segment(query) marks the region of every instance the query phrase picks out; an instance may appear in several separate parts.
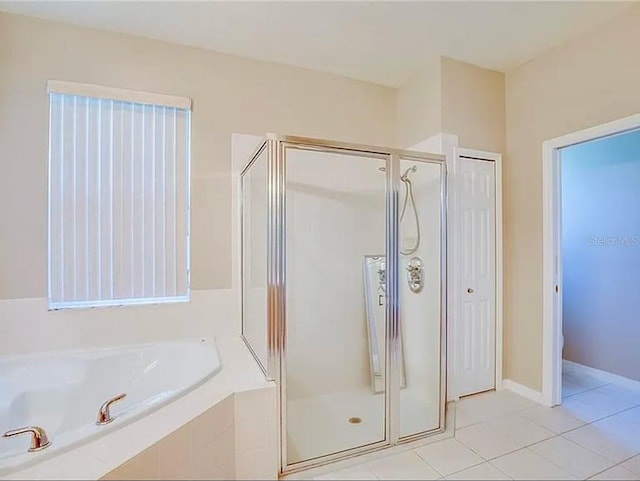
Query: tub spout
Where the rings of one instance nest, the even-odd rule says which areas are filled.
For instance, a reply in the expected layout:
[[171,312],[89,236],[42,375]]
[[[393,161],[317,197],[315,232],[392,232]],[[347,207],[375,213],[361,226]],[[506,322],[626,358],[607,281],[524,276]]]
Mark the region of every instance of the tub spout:
[[51,444],[44,429],[38,426],[28,426],[23,428],[7,431],[2,436],[6,438],[26,434],[31,434],[31,444],[27,452],[36,452],[44,449],[51,445]]
[[114,417],[111,417],[110,410],[110,406],[114,403],[121,400],[126,397],[125,392],[107,400],[101,405],[97,416],[96,425],[103,425],[108,424],[113,421]]

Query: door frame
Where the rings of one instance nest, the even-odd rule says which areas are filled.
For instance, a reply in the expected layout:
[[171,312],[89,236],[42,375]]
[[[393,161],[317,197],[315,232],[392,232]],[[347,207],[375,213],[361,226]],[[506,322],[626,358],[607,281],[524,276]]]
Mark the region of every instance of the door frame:
[[543,362],[542,383],[542,398],[545,405],[550,406],[560,405],[562,401],[562,326],[561,297],[563,292],[561,234],[562,223],[561,214],[561,191],[560,150],[566,147],[622,133],[640,128],[640,113],[596,126],[544,141],[542,147],[542,195],[543,223],[542,227],[543,257],[543,276],[542,280],[543,300],[543,333],[542,358]]
[[490,161],[494,163],[495,173],[495,293],[495,390],[503,390],[503,218],[502,155],[498,153],[465,148],[455,147],[449,166],[450,177],[449,188],[450,195],[449,202],[449,218],[450,224],[453,228],[450,232],[455,233],[451,240],[449,261],[450,283],[450,307],[451,311],[450,322],[451,336],[454,341],[450,345],[450,359],[453,365],[448,368],[454,375],[449,378],[449,400],[458,400],[460,396],[460,371],[462,363],[463,341],[460,331],[459,317],[460,313],[460,275],[462,242],[456,234],[461,231],[461,217],[459,213],[459,197],[460,193],[459,182],[460,165],[459,160],[460,156],[475,158],[481,161]]
[[[447,302],[447,211],[446,207],[447,191],[447,157],[439,154],[291,136],[268,134],[258,146],[247,165],[241,172],[241,176],[249,171],[251,163],[263,148],[267,149],[268,174],[267,179],[268,234],[267,239],[268,262],[267,267],[267,345],[268,349],[267,376],[278,384],[280,451],[279,474],[286,475],[313,467],[424,438],[429,435],[443,433],[445,429],[447,345],[446,340]],[[287,458],[286,353],[286,242],[286,149],[300,149],[378,158],[385,161],[386,180],[385,185],[385,236],[387,267],[386,289],[387,295],[386,318],[386,397],[384,413],[385,434],[383,440],[295,463],[289,463]],[[399,427],[400,377],[390,373],[399,373],[400,340],[399,319],[399,205],[400,163],[401,159],[437,164],[441,167],[440,196],[441,243],[440,262],[442,272],[440,314],[439,393],[440,391],[438,427],[409,436],[400,437]],[[251,348],[249,340],[244,336],[244,318],[241,336]]]

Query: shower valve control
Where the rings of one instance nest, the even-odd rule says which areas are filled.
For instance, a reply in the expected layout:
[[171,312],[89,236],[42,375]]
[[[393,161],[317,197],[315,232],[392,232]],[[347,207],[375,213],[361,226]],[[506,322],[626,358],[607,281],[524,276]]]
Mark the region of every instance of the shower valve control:
[[424,280],[423,263],[421,258],[416,256],[411,258],[408,263],[407,268],[407,279],[410,290],[414,293],[418,293],[421,292],[424,286]]

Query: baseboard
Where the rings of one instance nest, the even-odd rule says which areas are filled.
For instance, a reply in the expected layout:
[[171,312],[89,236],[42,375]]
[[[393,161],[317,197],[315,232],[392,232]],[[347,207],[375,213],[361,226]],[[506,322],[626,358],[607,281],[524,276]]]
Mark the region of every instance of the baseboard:
[[640,381],[635,380],[615,374],[584,365],[571,361],[562,359],[563,365],[568,365],[574,370],[582,372],[586,375],[589,375],[598,379],[606,383],[613,383],[619,385],[628,387],[632,389],[640,389]]
[[516,382],[509,379],[504,379],[502,382],[502,388],[513,392],[530,400],[539,404],[545,405],[544,399],[542,393],[534,390]]

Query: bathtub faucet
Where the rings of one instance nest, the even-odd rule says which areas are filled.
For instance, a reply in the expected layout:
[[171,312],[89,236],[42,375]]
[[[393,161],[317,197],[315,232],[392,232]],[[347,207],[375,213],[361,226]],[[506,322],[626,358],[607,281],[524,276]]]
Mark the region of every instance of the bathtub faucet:
[[97,416],[96,425],[104,425],[108,424],[114,420],[110,413],[110,406],[114,403],[121,400],[126,397],[125,392],[107,400],[100,406],[99,411]]
[[25,434],[31,434],[31,444],[27,452],[36,452],[44,449],[51,445],[44,429],[38,426],[28,426],[21,428],[8,431],[3,434],[3,437],[7,438]]

